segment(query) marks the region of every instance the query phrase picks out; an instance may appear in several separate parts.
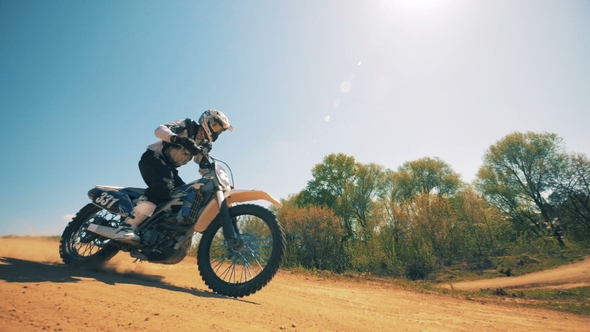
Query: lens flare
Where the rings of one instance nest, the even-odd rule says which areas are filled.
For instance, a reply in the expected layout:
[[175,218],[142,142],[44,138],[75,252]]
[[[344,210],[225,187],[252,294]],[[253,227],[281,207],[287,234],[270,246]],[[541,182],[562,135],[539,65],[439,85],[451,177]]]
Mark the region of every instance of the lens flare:
[[352,83],[350,81],[346,80],[340,84],[340,89],[342,93],[346,93],[350,92],[350,91],[352,87]]

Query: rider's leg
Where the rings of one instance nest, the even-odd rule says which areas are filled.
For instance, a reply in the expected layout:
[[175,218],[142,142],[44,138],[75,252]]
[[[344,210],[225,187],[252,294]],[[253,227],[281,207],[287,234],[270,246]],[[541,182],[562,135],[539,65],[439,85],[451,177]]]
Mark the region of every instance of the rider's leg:
[[135,242],[139,242],[140,238],[136,231],[139,225],[146,219],[152,215],[156,208],[156,205],[149,201],[145,200],[137,203],[138,204],[134,207],[133,214],[135,216],[127,218],[124,224],[120,226],[114,239],[119,240],[129,240]]
[[145,192],[146,200],[141,200],[134,209],[134,218],[128,218],[123,225],[120,226],[115,239],[130,240],[135,242],[139,242],[140,238],[136,231],[139,225],[146,219],[153,214],[157,205],[168,200],[173,189],[179,180],[177,169],[169,166],[161,157],[148,149],[142,156],[139,163],[139,167],[142,177],[148,186]]

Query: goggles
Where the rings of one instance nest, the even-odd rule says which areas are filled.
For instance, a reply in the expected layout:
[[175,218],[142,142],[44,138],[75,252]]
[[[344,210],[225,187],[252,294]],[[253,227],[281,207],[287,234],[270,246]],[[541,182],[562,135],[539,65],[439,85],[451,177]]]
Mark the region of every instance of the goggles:
[[219,134],[226,130],[221,124],[215,121],[214,120],[211,124],[211,128],[215,133]]

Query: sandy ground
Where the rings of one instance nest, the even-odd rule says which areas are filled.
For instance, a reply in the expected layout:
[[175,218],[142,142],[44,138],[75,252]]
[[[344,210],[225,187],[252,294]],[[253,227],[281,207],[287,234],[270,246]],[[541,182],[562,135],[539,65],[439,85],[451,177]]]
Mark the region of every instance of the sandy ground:
[[459,290],[477,290],[489,288],[520,289],[534,288],[553,289],[566,289],[576,287],[581,287],[590,286],[590,258],[585,260],[567,265],[554,269],[542,271],[516,277],[507,277],[492,279],[455,283],[442,286]]
[[[0,238],[0,331],[213,331],[590,331],[590,317],[573,315],[554,311],[519,308],[509,305],[494,304],[431,294],[404,291],[387,284],[351,281],[325,280],[281,271],[270,284],[254,295],[240,299],[221,297],[210,292],[201,280],[194,259],[186,259],[178,265],[166,266],[147,263],[136,263],[123,253],[118,254],[107,268],[97,271],[75,269],[63,265],[59,258],[57,240],[24,237],[20,238]],[[568,283],[588,283],[588,260],[568,267],[567,273],[577,274]],[[509,287],[486,281],[485,285],[452,284],[454,288],[467,287]],[[543,280],[536,276],[533,282],[537,284],[549,284],[549,279]],[[562,276],[567,274],[561,270],[554,275]]]

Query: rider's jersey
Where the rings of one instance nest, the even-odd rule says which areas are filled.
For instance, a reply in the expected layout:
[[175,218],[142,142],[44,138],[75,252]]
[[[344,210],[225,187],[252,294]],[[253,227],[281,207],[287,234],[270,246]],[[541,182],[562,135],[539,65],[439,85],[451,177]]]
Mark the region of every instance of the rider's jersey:
[[194,140],[199,145],[207,142],[204,132],[198,130],[200,125],[190,118],[182,120],[178,120],[171,123],[158,126],[155,131],[155,136],[161,140],[148,146],[147,148],[155,152],[158,157],[162,158],[170,164],[176,167],[184,165],[192,159],[198,164],[202,158],[202,154],[192,155],[189,151],[179,144],[170,143],[170,138],[175,135],[182,137],[188,137]]

